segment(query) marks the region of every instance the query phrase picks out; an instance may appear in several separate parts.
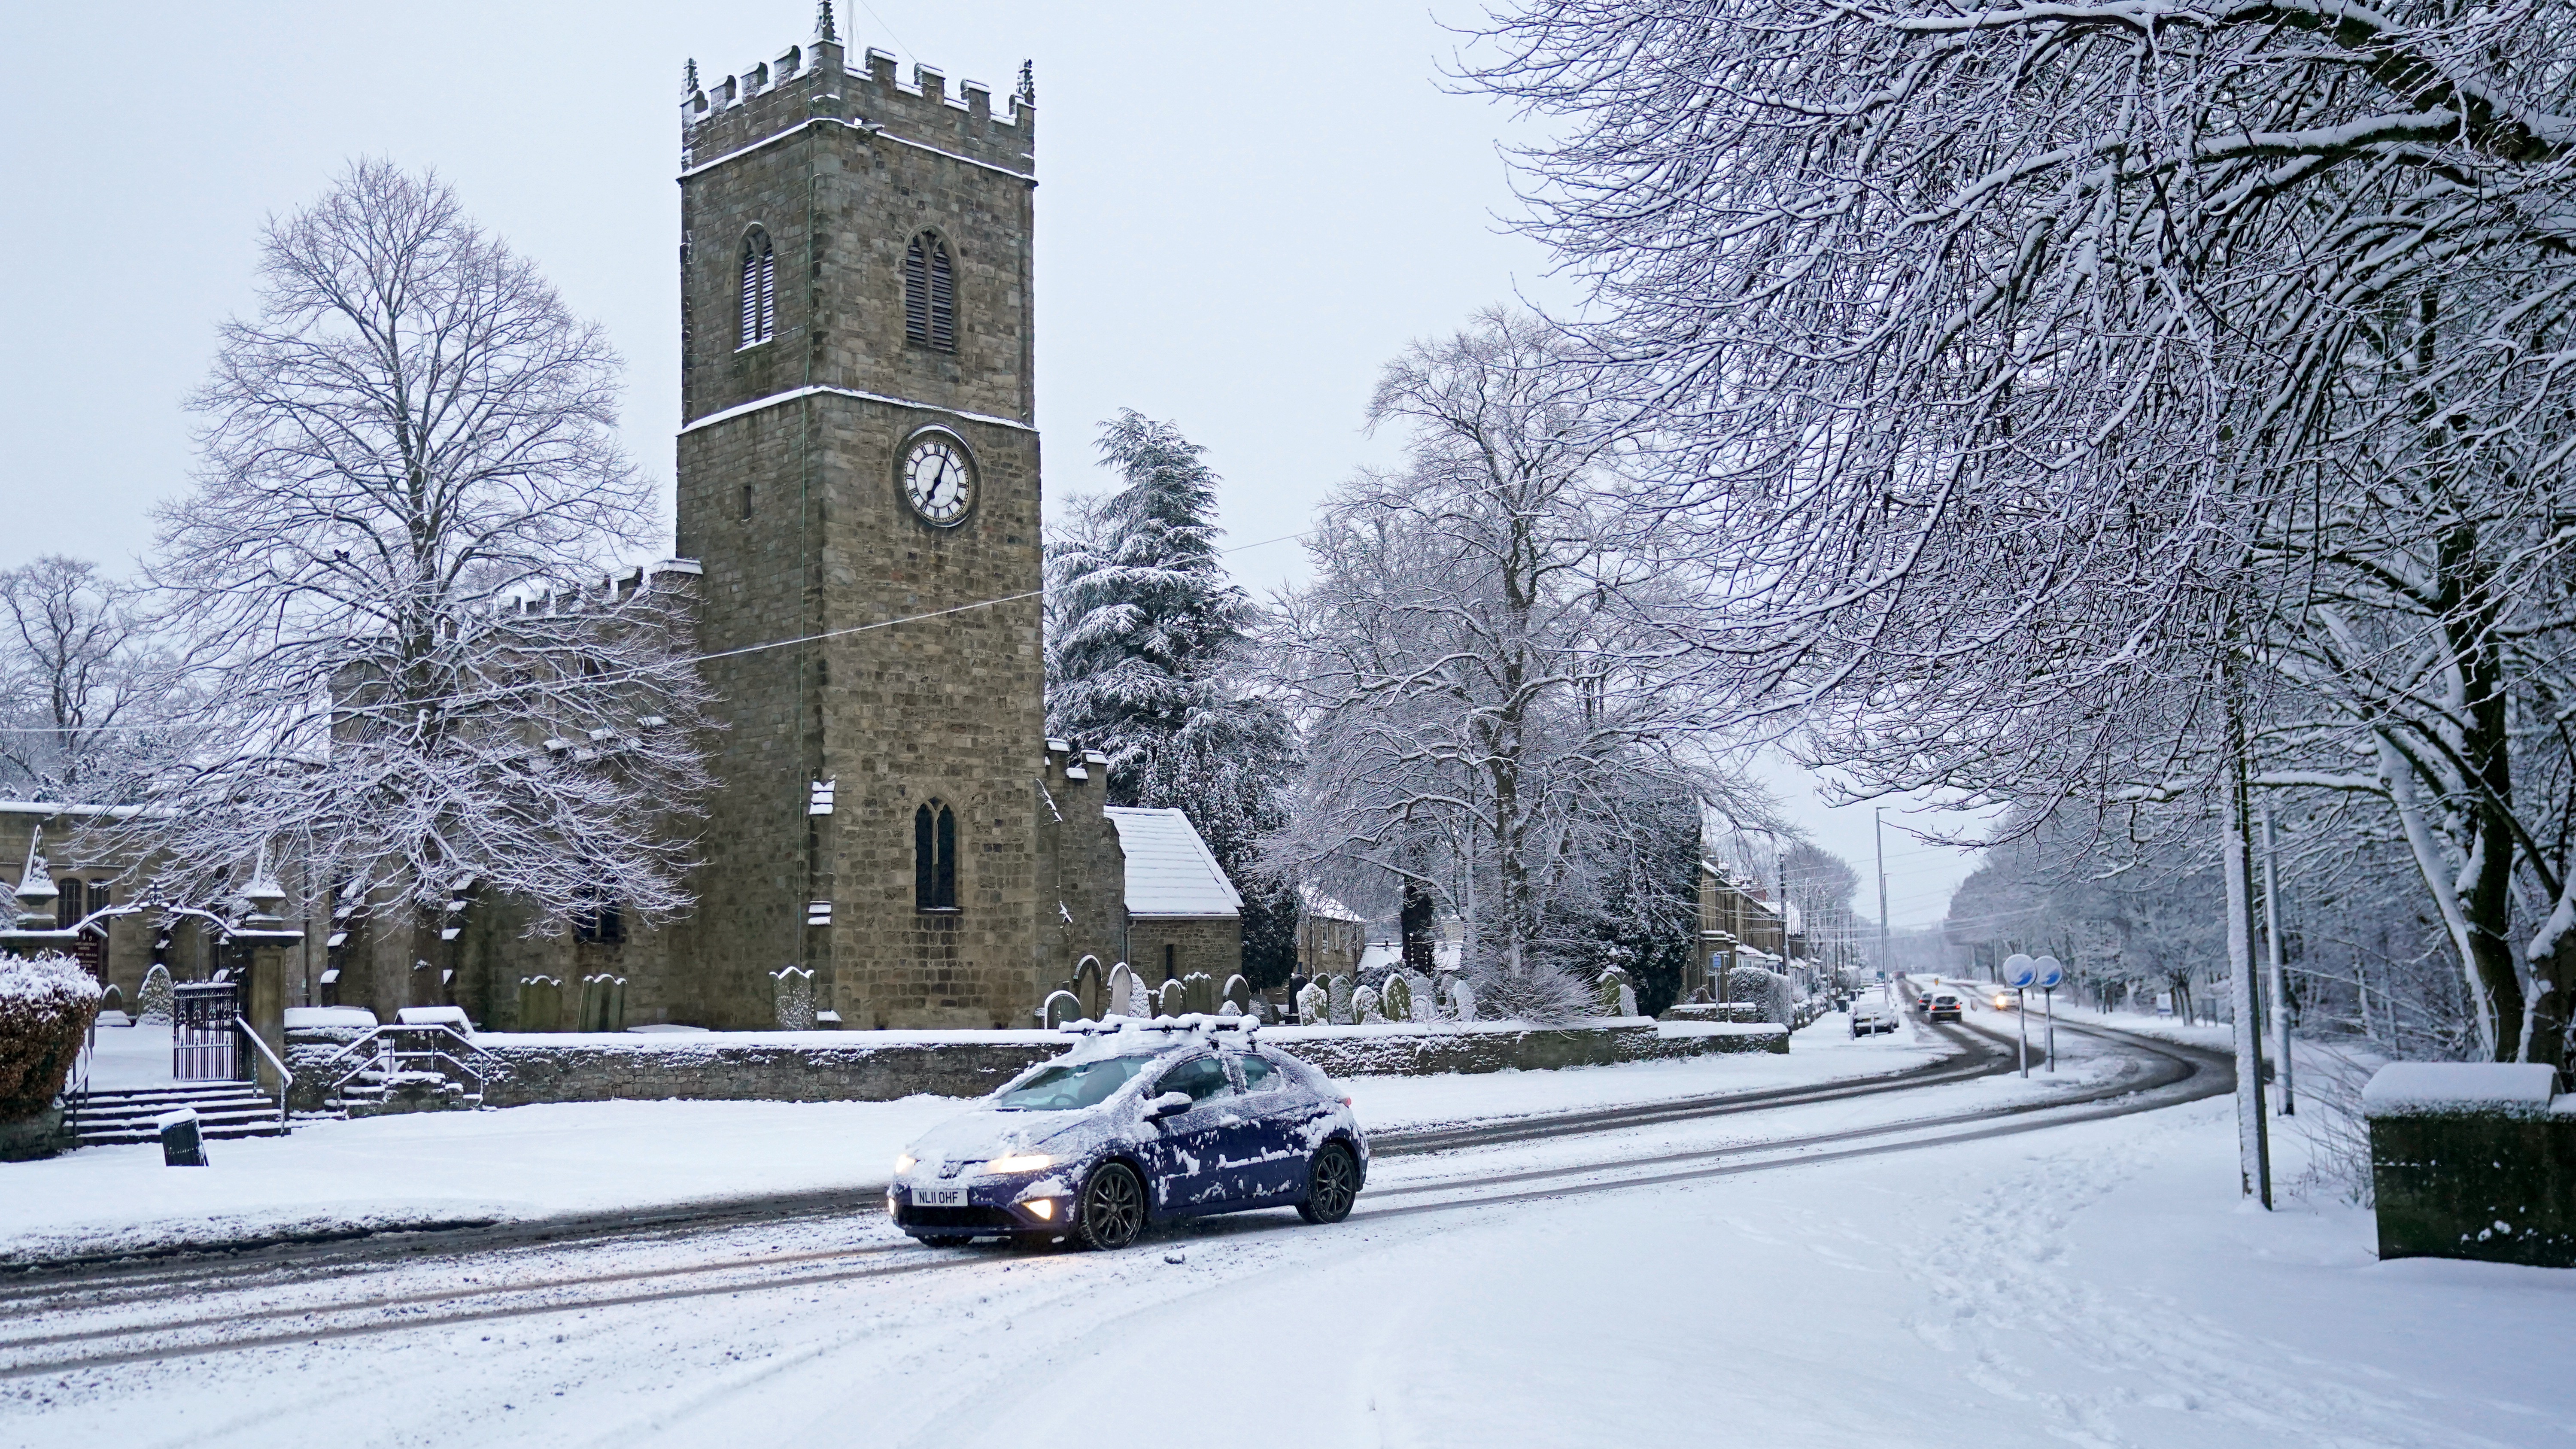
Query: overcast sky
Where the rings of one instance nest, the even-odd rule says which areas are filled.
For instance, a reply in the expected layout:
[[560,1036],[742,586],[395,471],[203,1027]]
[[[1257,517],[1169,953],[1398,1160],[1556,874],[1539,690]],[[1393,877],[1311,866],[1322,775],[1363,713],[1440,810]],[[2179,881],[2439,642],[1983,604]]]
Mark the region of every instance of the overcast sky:
[[[181,403],[210,361],[217,321],[246,307],[261,220],[311,200],[350,156],[374,155],[442,172],[481,221],[539,263],[577,311],[602,321],[628,359],[627,445],[668,494],[677,416],[677,103],[685,59],[712,83],[808,38],[809,0],[357,6],[342,3],[0,5],[0,51],[13,59],[12,219],[0,234],[0,565],[60,551],[123,569],[151,543],[150,505],[186,484],[193,426]],[[1095,423],[1121,406],[1177,422],[1225,476],[1224,520],[1240,577],[1259,594],[1302,573],[1297,534],[1330,484],[1393,448],[1359,430],[1375,370],[1408,340],[1458,327],[1477,307],[1521,297],[1564,306],[1541,250],[1508,232],[1511,117],[1442,83],[1461,41],[1439,23],[1477,13],[1459,0],[1266,6],[1007,0],[841,0],[841,33],[853,54],[872,44],[1006,93],[1023,59],[1034,58],[1039,99],[1038,392],[1051,498],[1101,485],[1090,451]],[[1892,918],[1937,921],[1964,864],[1889,834]],[[1774,772],[1794,815],[1868,873],[1869,809],[1825,811],[1795,772]]]

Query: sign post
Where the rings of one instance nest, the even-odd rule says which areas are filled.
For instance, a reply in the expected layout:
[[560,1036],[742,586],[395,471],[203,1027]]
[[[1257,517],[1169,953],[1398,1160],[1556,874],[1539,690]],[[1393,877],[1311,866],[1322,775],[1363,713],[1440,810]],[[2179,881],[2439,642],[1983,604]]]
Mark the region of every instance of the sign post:
[[2016,953],[2006,959],[2002,968],[2003,983],[2015,991],[2020,1074],[2026,1079],[2029,1075],[2026,1013],[2021,1009],[2026,1001],[2025,991],[2037,980],[2038,963],[2028,954]]
[[2052,1075],[2055,1071],[2053,1021],[2053,991],[2064,979],[2064,966],[2052,955],[2043,955],[2034,962],[2034,984],[2043,990],[2046,1015],[2045,1038],[2047,1069]]

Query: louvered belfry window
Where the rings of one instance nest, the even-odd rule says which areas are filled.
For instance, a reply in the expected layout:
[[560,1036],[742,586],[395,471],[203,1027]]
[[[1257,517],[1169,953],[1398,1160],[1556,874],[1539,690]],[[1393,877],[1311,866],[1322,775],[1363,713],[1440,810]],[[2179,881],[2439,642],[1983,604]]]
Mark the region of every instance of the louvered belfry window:
[[745,348],[770,340],[774,328],[775,312],[775,262],[774,249],[764,229],[755,228],[745,235],[741,263],[740,346]]
[[955,294],[953,262],[944,241],[929,232],[912,238],[904,261],[904,293],[907,340],[945,351],[955,351]]

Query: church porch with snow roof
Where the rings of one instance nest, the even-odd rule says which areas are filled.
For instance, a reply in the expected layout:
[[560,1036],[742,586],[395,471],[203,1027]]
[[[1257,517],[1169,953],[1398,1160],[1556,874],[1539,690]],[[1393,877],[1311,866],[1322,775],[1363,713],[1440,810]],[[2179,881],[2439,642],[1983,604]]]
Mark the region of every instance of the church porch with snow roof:
[[1242,897],[1181,810],[1110,806],[1103,812],[1116,831],[1124,860],[1127,959],[1147,982],[1161,982],[1203,972],[1220,984],[1242,969]]

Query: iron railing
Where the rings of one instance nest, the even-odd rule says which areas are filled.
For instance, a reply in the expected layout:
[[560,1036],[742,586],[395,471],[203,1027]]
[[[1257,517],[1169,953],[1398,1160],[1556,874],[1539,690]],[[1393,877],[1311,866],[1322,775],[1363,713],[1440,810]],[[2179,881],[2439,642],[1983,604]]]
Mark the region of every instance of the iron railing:
[[294,1074],[251,1025],[247,1020],[236,1016],[235,1026],[241,1037],[247,1039],[258,1052],[278,1074],[279,1083],[277,1092],[280,1130],[282,1135],[290,1131],[288,1116],[289,1093],[294,1080]]
[[[446,1047],[451,1043],[471,1053],[489,1056],[489,1052],[446,1024],[387,1023],[371,1028],[318,1065],[316,1075],[324,1074],[362,1048],[374,1049],[328,1083],[323,1092],[325,1103],[339,1100],[349,1084],[372,1070],[387,1082],[406,1071],[427,1067],[444,1076],[451,1071],[470,1080],[472,1100],[479,1106],[488,1082],[485,1074]],[[410,1045],[415,1039],[426,1044]]]

